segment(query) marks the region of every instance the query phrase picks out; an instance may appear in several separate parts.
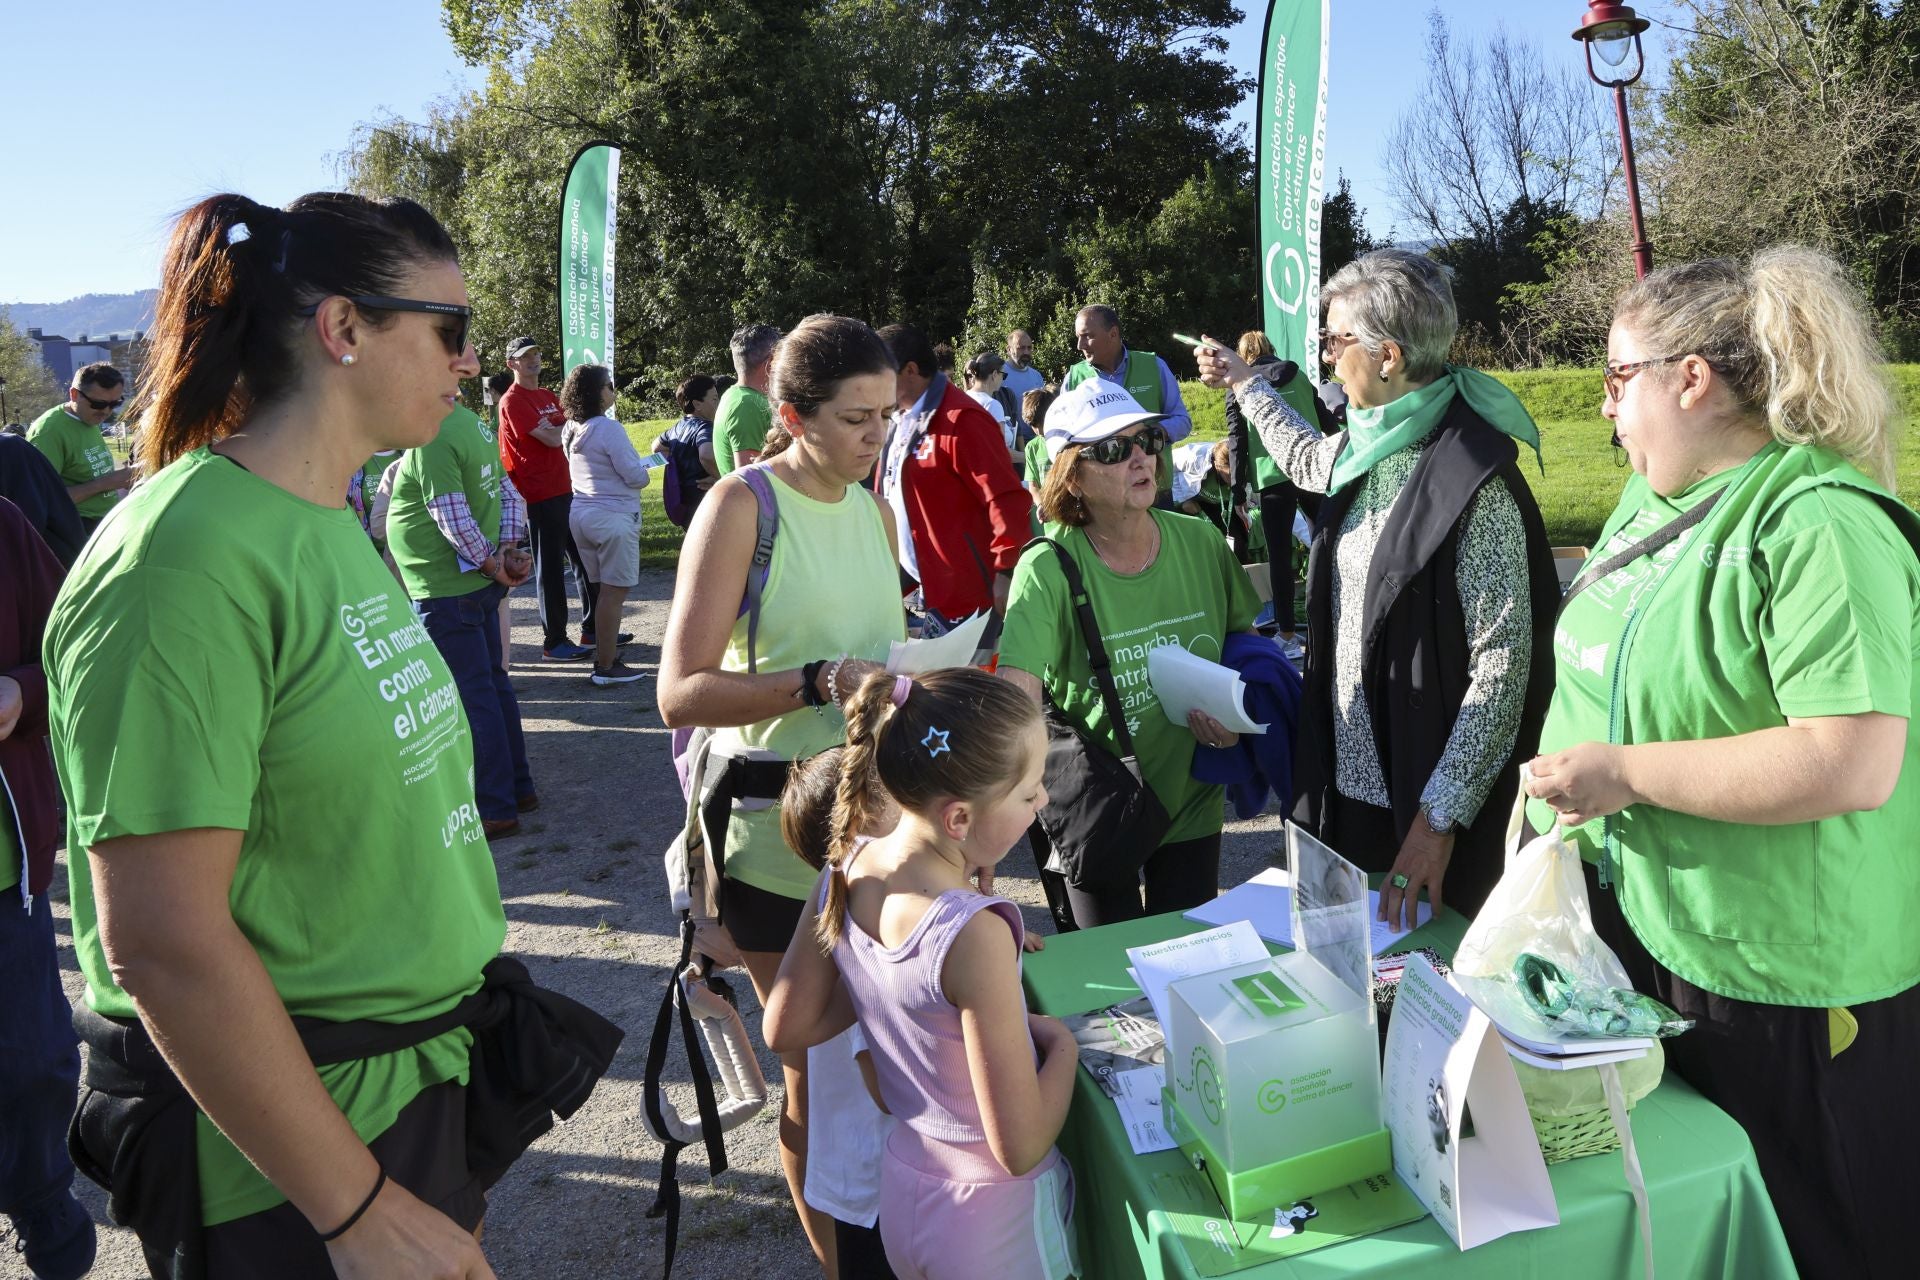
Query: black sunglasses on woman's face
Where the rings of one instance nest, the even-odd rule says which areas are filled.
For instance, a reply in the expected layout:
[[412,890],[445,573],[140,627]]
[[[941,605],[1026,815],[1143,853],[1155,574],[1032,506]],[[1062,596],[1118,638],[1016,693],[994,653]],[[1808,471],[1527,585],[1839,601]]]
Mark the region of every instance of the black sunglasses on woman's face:
[[[376,295],[342,295],[357,306],[371,310],[408,311],[456,317],[459,323],[454,327],[436,326],[450,355],[458,357],[467,349],[472,312],[470,307],[458,304]],[[307,318],[316,314],[321,304],[317,303],[299,310],[296,314]]]
[[1125,462],[1136,446],[1148,457],[1158,456],[1170,442],[1164,428],[1157,424],[1151,424],[1134,436],[1116,435],[1083,447],[1083,452],[1090,460],[1103,465],[1114,465]]

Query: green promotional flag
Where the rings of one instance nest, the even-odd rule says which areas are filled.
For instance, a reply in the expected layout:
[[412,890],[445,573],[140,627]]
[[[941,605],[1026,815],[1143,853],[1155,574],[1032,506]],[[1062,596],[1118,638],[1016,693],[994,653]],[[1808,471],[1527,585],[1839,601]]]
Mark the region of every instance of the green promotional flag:
[[1326,78],[1330,0],[1271,0],[1265,20],[1256,118],[1260,253],[1264,328],[1279,357],[1297,362],[1310,378],[1319,378],[1320,241],[1325,152]]
[[620,149],[607,142],[593,142],[579,149],[570,165],[564,189],[559,230],[559,306],[563,374],[582,364],[613,365],[616,204]]

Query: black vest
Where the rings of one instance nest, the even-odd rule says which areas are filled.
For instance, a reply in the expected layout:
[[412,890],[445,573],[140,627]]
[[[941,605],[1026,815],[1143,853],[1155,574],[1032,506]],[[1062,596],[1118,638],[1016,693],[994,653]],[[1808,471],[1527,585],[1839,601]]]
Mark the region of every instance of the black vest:
[[[1559,599],[1558,581],[1542,519],[1518,463],[1517,445],[1456,397],[1386,521],[1367,576],[1363,612],[1363,684],[1382,770],[1390,791],[1397,838],[1403,840],[1418,816],[1421,793],[1443,754],[1469,685],[1468,650],[1456,582],[1459,530],[1475,495],[1488,483],[1503,483],[1519,510],[1525,535],[1532,610],[1533,645],[1522,721],[1506,763],[1472,824],[1460,827],[1442,891],[1445,902],[1471,916],[1483,902],[1503,870],[1505,832],[1517,791],[1517,767],[1534,755],[1553,687],[1552,635]],[[1295,763],[1296,822],[1320,833],[1334,787],[1333,576],[1340,527],[1362,486],[1357,483],[1324,500],[1309,554],[1307,607],[1311,637]],[[1397,851],[1341,850],[1369,870],[1386,871]]]

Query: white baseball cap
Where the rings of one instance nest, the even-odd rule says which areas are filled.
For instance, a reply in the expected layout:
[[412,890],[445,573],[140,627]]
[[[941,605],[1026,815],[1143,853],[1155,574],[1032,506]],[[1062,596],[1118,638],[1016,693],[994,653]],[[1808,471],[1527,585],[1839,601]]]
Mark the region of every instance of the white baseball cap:
[[1167,415],[1148,412],[1121,386],[1104,381],[1096,376],[1059,395],[1047,410],[1043,433],[1049,458],[1056,458],[1067,446],[1090,444],[1107,438],[1132,425],[1163,420]]

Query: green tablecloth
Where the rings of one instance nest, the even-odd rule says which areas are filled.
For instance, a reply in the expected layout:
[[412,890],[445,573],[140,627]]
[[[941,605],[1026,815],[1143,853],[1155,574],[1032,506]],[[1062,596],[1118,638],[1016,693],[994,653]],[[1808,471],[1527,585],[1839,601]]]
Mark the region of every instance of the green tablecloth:
[[[1796,1274],[1747,1137],[1732,1119],[1672,1074],[1632,1110],[1632,1123],[1651,1203],[1659,1280],[1704,1276],[1759,1280]],[[1639,1277],[1642,1267],[1634,1210],[1618,1151],[1550,1167],[1561,1219],[1559,1227],[1512,1234],[1463,1254],[1430,1217],[1365,1238],[1235,1273],[1251,1280],[1312,1280],[1384,1272],[1428,1278]],[[1178,1150],[1134,1156],[1115,1109],[1083,1069],[1059,1147],[1073,1167],[1077,1187],[1076,1212],[1084,1276],[1104,1280],[1195,1276],[1168,1216],[1154,1207],[1152,1179],[1184,1167]],[[1025,984],[1032,1010],[1061,1017],[1138,997],[1127,974],[1124,950],[1201,929],[1176,913],[1048,938],[1045,951],[1024,957]],[[1450,956],[1465,926],[1456,912],[1408,935],[1408,946],[1430,946]]]

